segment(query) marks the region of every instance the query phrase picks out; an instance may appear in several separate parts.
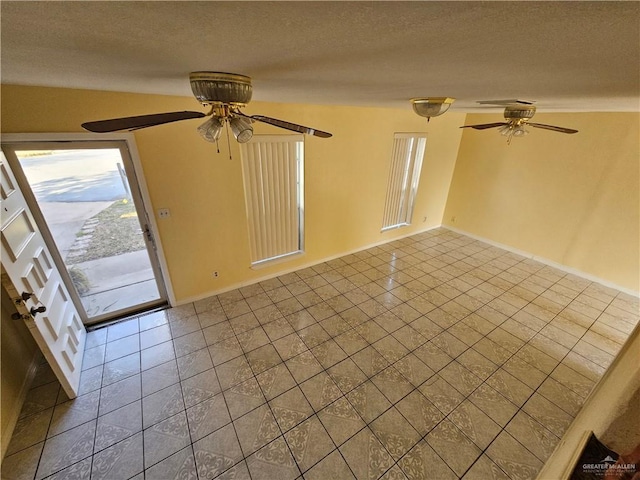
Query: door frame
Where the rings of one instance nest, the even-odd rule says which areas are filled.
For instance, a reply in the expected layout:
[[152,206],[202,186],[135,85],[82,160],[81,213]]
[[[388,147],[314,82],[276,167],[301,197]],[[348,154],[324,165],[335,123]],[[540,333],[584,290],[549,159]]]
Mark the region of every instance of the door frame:
[[[141,160],[137,150],[134,134],[125,132],[100,134],[90,133],[15,133],[2,135],[1,144],[6,145],[33,143],[60,143],[63,148],[65,143],[100,142],[123,142],[129,154],[133,168],[134,177],[133,181],[137,184],[144,211],[152,237],[159,268],[159,274],[164,285],[165,292],[160,291],[160,294],[166,293],[167,300],[171,306],[176,304],[174,291],[170,280],[169,271],[164,252]],[[25,195],[46,243],[49,245],[53,259],[65,282],[71,285],[72,283],[65,264],[57,248],[51,248],[55,242],[30,188],[25,193],[24,184],[30,186],[21,168],[15,174],[20,188]],[[99,318],[89,323],[84,308],[75,288],[69,288],[73,302],[81,315],[83,323],[87,326],[104,320]],[[7,160],[13,163],[13,155],[7,155]]]

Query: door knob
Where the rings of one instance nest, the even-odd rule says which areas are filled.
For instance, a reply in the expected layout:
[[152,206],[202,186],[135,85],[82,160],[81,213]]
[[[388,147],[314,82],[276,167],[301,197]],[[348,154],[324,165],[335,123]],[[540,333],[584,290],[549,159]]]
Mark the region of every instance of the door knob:
[[42,313],[46,311],[46,307],[44,306],[37,307],[33,306],[35,307],[31,307],[30,312],[33,317],[35,317],[37,313]]
[[34,296],[34,294],[29,292],[22,292],[20,296],[21,297],[15,298],[15,303],[18,305],[22,303],[27,301],[29,299]]

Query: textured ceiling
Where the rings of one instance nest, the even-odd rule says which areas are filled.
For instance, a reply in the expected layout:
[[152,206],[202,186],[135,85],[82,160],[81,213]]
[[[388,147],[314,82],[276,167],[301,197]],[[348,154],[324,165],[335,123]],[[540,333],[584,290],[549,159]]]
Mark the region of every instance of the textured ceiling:
[[545,111],[636,111],[640,109],[640,2],[274,2],[191,2],[86,2],[1,1],[1,83],[182,95],[191,95],[187,73],[198,70],[234,72],[252,76],[255,100],[285,102],[409,108],[409,98],[423,96],[450,96],[458,99],[451,110],[476,111],[476,100],[515,98],[533,100]]

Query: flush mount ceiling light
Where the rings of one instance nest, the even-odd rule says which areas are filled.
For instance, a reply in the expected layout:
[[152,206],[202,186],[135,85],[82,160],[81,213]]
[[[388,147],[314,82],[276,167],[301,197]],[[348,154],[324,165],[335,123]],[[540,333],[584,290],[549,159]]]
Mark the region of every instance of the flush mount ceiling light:
[[414,110],[419,116],[426,117],[428,122],[432,116],[433,117],[444,114],[455,100],[454,98],[444,97],[428,97],[424,98],[415,98],[410,100]]

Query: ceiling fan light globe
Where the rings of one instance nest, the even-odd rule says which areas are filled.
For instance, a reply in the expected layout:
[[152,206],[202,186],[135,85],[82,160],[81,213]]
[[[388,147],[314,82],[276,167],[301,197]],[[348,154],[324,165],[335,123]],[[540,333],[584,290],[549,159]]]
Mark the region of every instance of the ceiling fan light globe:
[[512,126],[510,125],[506,125],[502,127],[497,131],[503,136],[509,136],[512,131]]
[[232,117],[229,122],[234,136],[239,143],[245,143],[252,139],[253,133],[253,129],[249,122],[241,118],[237,117]]
[[514,137],[522,137],[528,134],[530,132],[523,127],[525,126],[519,126],[515,128],[513,133]]
[[222,118],[214,116],[210,118],[196,129],[203,139],[209,142],[213,143],[217,142],[221,135],[224,123]]

